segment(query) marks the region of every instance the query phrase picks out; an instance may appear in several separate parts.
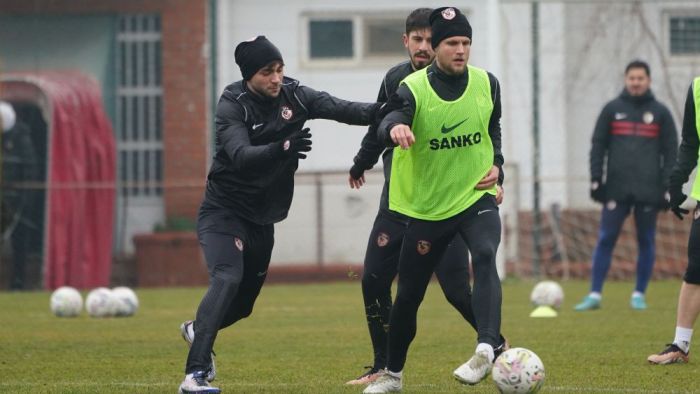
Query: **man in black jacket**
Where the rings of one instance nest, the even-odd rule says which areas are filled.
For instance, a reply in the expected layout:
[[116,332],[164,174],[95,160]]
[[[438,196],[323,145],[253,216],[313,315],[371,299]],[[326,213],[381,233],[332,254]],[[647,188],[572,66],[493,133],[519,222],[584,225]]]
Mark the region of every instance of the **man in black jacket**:
[[600,308],[603,283],[610,267],[613,249],[625,219],[633,208],[639,251],[637,265],[637,282],[630,301],[631,308],[638,310],[646,309],[645,291],[652,274],[655,257],[655,233],[658,208],[668,208],[668,179],[676,157],[677,143],[676,129],[669,110],[655,98],[650,89],[650,73],[648,64],[641,61],[633,61],[625,69],[625,90],[603,108],[595,127],[590,155],[591,189],[591,198],[603,205],[598,242],[593,255],[591,291],[575,308],[578,312]]
[[[700,312],[700,207],[696,206],[689,236],[687,253],[688,263],[678,299],[675,335],[674,339],[670,345],[659,353],[651,355],[646,359],[652,364],[664,365],[678,363],[687,363],[689,359],[689,353],[694,324]],[[679,219],[683,220],[683,215],[690,212],[686,209],[681,207],[687,197],[682,190],[682,186],[687,182],[692,170],[698,166],[698,154],[700,147],[700,77],[696,77],[690,87],[686,99],[682,129],[682,139],[677,160],[670,177],[669,186],[671,210]],[[690,194],[693,199],[700,200],[700,178],[696,175]]]
[[279,50],[262,35],[236,46],[235,58],[244,79],[226,87],[218,103],[216,112],[217,148],[208,176],[204,200],[200,208],[197,226],[198,236],[203,249],[210,277],[209,287],[198,308],[195,321],[187,321],[181,325],[182,336],[191,345],[185,369],[186,376],[180,387],[180,393],[219,393],[219,389],[208,385],[215,377],[212,348],[218,331],[251,314],[254,303],[265,280],[273,246],[274,224],[286,218],[293,197],[294,175],[299,163],[311,149],[311,133],[303,125],[309,119],[329,119],[353,125],[368,125],[375,119],[379,104],[349,102],[301,85],[298,81],[284,76],[284,63]]
[[[402,214],[389,210],[388,193],[393,148],[387,148],[385,144],[377,139],[376,128],[371,125],[351,166],[349,178],[350,187],[359,189],[364,183],[364,171],[371,169],[382,155],[384,167],[385,181],[380,202],[380,208],[371,231],[365,256],[362,283],[363,297],[367,322],[374,355],[373,365],[361,376],[346,383],[348,384],[367,384],[377,379],[386,366],[387,356],[387,333],[389,326],[389,314],[392,306],[391,285],[397,273],[399,255],[405,231],[409,218]],[[431,46],[431,32],[429,18],[432,8],[420,8],[411,12],[407,18],[403,41],[410,59],[394,66],[386,73],[379,90],[377,102],[386,102],[406,76],[429,65],[435,56]],[[468,248],[458,235],[450,244],[441,261],[435,268],[435,274],[446,298],[476,331],[477,326],[471,303],[471,291],[469,283]],[[490,188],[498,179],[499,189],[498,201],[502,198],[502,176],[490,178],[486,176],[483,181],[483,188]],[[496,356],[509,347],[501,334],[499,346],[495,350]],[[492,127],[501,127],[496,123]]]

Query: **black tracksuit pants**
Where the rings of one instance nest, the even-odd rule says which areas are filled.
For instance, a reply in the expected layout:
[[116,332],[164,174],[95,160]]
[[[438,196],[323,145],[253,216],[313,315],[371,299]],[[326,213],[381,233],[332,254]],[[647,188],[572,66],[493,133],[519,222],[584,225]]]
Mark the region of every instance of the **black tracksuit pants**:
[[[398,272],[399,257],[408,219],[380,211],[375,220],[369,239],[364,262],[364,271],[362,281],[362,289],[367,321],[374,354],[374,368],[381,369],[386,367],[387,355],[387,334],[389,327],[389,317],[392,305],[391,285]],[[447,248],[441,261],[435,268],[435,274],[446,298],[473,328],[478,329],[471,305],[471,291],[469,283],[469,257],[466,245],[460,236],[456,236]]]
[[200,211],[197,226],[199,241],[203,249],[209,274],[209,287],[198,308],[194,325],[195,337],[187,358],[186,373],[208,370],[211,360],[211,352],[219,329],[225,328],[250,315],[257,297],[266,278],[274,241],[274,225],[257,225],[237,217],[226,210],[206,208],[204,204]]
[[416,333],[416,316],[432,274],[453,238],[459,233],[471,252],[474,277],[473,293],[471,299],[472,310],[478,325],[478,343],[487,343],[496,348],[500,342],[501,306],[502,299],[501,286],[496,267],[495,260],[501,234],[501,224],[496,202],[493,196],[487,194],[465,211],[448,219],[440,221],[428,221],[411,219],[407,227],[400,254],[398,269],[399,276],[397,294],[390,316],[390,327],[388,339],[388,370],[396,372],[403,370],[408,349]]

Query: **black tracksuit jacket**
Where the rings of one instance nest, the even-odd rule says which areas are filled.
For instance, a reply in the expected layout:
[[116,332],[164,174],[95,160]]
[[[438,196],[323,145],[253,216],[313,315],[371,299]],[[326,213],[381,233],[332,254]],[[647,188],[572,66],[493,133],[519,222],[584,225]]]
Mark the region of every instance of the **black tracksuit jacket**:
[[[388,205],[388,192],[393,150],[393,142],[383,140],[375,127],[370,127],[363,139],[361,147],[354,159],[355,164],[366,170],[371,169],[383,152],[383,158],[385,181],[380,202],[380,211],[394,215],[402,216],[395,212],[390,211]],[[394,120],[392,125],[398,123],[411,124],[415,110],[415,100],[407,87],[403,86],[399,88],[400,82],[414,71],[411,63],[407,60],[391,68],[383,79],[377,99],[378,102],[388,102],[391,97],[392,101],[384,111],[390,111],[401,106],[404,101],[408,102],[410,106],[403,115],[410,113],[410,117],[400,122]],[[468,72],[459,78],[450,77],[431,64],[428,70],[430,84],[440,97],[446,100],[454,100],[460,97],[466,88],[468,81]],[[488,73],[494,107],[489,124],[489,132],[494,148],[494,164],[500,168],[503,164],[503,157],[501,151],[501,136],[500,119],[501,115],[500,94],[500,88],[497,80],[492,74]],[[499,184],[503,183],[503,173],[502,168],[499,175]]]
[[681,190],[684,183],[686,183],[693,169],[697,166],[698,160],[698,153],[700,146],[696,121],[696,108],[693,91],[693,87],[691,83],[685,103],[684,115],[682,129],[682,137],[677,159],[671,174],[669,184],[669,190]]
[[301,129],[308,119],[328,119],[352,125],[369,125],[374,119],[380,104],[374,103],[356,103],[335,98],[329,94],[300,85],[299,81],[285,77],[279,96],[274,99],[264,98],[250,91],[244,81],[238,81],[226,87],[219,100],[216,111],[216,152],[208,175],[204,203],[208,206],[230,209],[233,214],[259,225],[276,223],[286,218],[292,201],[294,185],[294,174],[298,167],[298,158],[294,155],[288,158],[279,158],[273,150],[281,148],[278,142],[287,139],[292,133]]
[[665,191],[669,188],[668,180],[676,158],[678,139],[674,121],[667,107],[655,99],[651,91],[637,97],[631,96],[625,89],[618,97],[605,105],[599,116],[594,129],[590,154],[590,172],[592,181],[602,181],[605,166],[605,199],[631,203],[635,202],[659,205],[663,204]]

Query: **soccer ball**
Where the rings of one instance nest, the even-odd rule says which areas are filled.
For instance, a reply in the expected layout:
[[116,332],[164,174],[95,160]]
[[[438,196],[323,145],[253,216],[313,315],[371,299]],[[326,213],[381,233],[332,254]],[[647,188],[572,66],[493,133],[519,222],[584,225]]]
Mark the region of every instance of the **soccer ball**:
[[134,315],[138,309],[139,305],[139,302],[137,297],[133,290],[127,287],[116,287],[112,289],[112,294],[114,298],[116,305],[115,312],[115,316],[125,317]]
[[59,317],[74,317],[79,315],[81,311],[83,303],[82,296],[75,288],[67,286],[57,288],[52,294],[50,301],[50,308],[53,314]]
[[502,393],[535,393],[539,391],[544,384],[545,372],[543,364],[539,357],[533,352],[524,348],[511,348],[503,353],[495,360],[492,371],[492,377],[498,389]]
[[100,287],[91,290],[86,298],[85,307],[88,313],[92,317],[108,317],[114,315],[116,308],[116,302],[111,290],[104,287]]
[[530,298],[532,303],[537,306],[549,306],[556,309],[560,308],[564,299],[564,294],[561,286],[557,282],[551,281],[540,281],[533,289]]

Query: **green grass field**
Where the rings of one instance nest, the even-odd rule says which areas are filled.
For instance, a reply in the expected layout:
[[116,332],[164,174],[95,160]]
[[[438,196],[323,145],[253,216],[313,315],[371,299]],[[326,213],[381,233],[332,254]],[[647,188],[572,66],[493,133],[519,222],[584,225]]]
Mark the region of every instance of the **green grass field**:
[[[49,293],[0,293],[0,307],[3,312],[0,328],[0,392],[71,393],[176,392],[182,377],[187,349],[179,334],[179,323],[192,316],[205,288],[189,289],[136,289],[142,306],[136,316],[127,318],[93,319],[84,314],[77,318],[56,318],[48,311]],[[628,300],[633,284],[625,282],[607,282],[602,310],[576,314],[571,308],[586,292],[588,284],[580,281],[563,283],[566,299],[558,318],[530,319],[529,295],[534,282],[509,280],[504,283],[503,331],[513,346],[526,347],[536,352],[544,362],[547,377],[542,392],[585,393],[699,392],[700,362],[692,359],[688,365],[650,366],[645,361],[647,355],[658,351],[674,336],[675,310],[680,281],[653,281],[648,292],[649,311],[635,312],[628,307]],[[363,388],[343,386],[345,381],[358,375],[371,360],[371,350],[364,320],[359,279],[344,283],[301,285],[269,285],[264,288],[252,317],[220,333],[216,345],[219,372],[216,383],[225,393],[360,393]],[[494,393],[496,389],[490,378],[476,386],[462,386],[452,378],[452,370],[472,356],[476,335],[444,299],[436,283],[432,283],[420,311],[418,334],[412,345],[404,372],[404,393]]]

